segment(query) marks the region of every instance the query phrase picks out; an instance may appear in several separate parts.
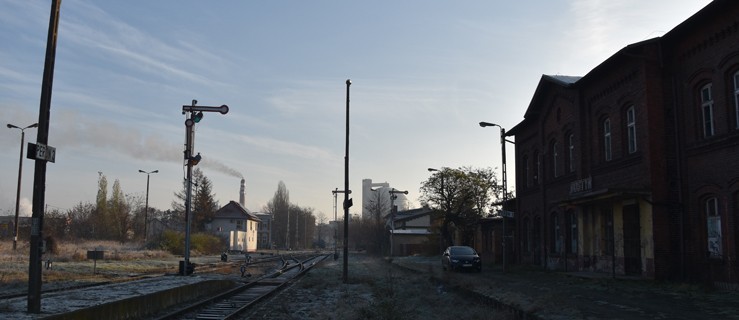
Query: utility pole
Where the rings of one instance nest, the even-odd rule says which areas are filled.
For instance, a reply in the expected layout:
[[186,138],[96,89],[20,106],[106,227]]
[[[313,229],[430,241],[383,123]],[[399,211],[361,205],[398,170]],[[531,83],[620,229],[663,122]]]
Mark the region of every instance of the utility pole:
[[349,214],[349,209],[352,205],[352,201],[349,198],[349,131],[350,91],[351,80],[347,79],[346,82],[346,128],[345,151],[345,161],[344,184],[344,200],[343,204],[344,212],[344,236],[343,276],[343,283],[348,284],[348,248]]
[[41,313],[41,287],[42,283],[41,270],[41,265],[43,250],[43,226],[46,178],[46,167],[47,161],[54,162],[55,150],[47,145],[48,141],[51,104],[58,24],[61,0],[51,0],[51,7],[44,70],[40,102],[37,141],[36,145],[29,144],[28,157],[32,152],[32,145],[35,150],[35,164],[32,213],[32,221],[30,237],[29,278],[27,309],[28,313]]

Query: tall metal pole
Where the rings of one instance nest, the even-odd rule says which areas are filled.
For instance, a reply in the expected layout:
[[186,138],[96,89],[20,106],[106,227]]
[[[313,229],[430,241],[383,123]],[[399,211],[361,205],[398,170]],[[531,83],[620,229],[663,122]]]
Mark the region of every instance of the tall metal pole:
[[394,247],[393,241],[395,230],[395,215],[397,210],[396,209],[394,204],[394,200],[398,197],[395,195],[400,193],[408,195],[408,191],[401,191],[397,190],[393,188],[389,191],[391,203],[391,219],[390,217],[391,223],[390,248],[390,257],[393,257],[393,245]]
[[21,190],[22,170],[23,159],[24,141],[25,129],[38,127],[38,122],[23,128],[11,124],[7,124],[7,128],[15,128],[21,130],[20,152],[19,161],[17,188],[16,204],[15,209],[14,230],[13,239],[13,250],[15,251],[17,248],[17,240],[19,228],[18,224],[19,218],[19,206]]
[[[505,138],[505,130],[501,125],[485,122],[481,122],[478,124],[482,127],[494,126],[500,128],[500,138],[502,153],[501,151],[502,161],[502,188],[503,186],[502,195],[503,199],[501,207],[502,212],[505,208],[505,204],[508,198],[507,193],[507,181],[506,158],[506,152],[505,143],[507,142],[514,143],[511,141],[507,141]],[[503,223],[503,237],[502,241],[503,251],[503,270],[508,271],[507,255],[508,251],[507,248],[507,244],[508,234],[506,226],[507,217],[504,215],[502,215]]]
[[286,238],[286,242],[285,246],[287,250],[288,249],[290,248],[290,239],[289,235],[290,223],[289,202],[288,200],[287,207],[287,223]]
[[337,196],[338,188],[337,188],[331,193],[333,193],[334,201],[334,224],[335,222],[334,231],[334,260],[337,260],[338,258],[337,244],[338,240],[338,230],[337,209]]
[[[46,178],[46,160],[36,159],[35,163],[31,233],[30,237],[29,282],[27,305],[27,312],[32,313],[41,313],[41,267],[43,242],[43,226]],[[37,137],[37,144],[47,145],[48,141],[51,103],[58,25],[61,0],[51,0],[51,7],[43,78],[39,112],[39,127]]]
[[[501,207],[504,211],[507,200],[507,177],[506,162],[505,129],[499,125],[500,131],[500,137],[502,153],[502,167],[503,203]],[[508,240],[507,221],[507,217],[503,215],[503,267],[504,271],[508,271]]]
[[[192,121],[192,112],[188,112],[186,122],[191,124],[186,126],[186,141],[187,145],[185,153],[185,160],[187,165],[186,176],[187,184],[186,188],[185,211],[186,218],[185,235],[185,243],[184,262],[181,275],[183,276],[187,275],[190,262],[189,263],[190,253],[190,238],[192,214],[191,210],[192,188],[192,167],[193,165],[191,160],[193,157],[194,132],[193,127],[195,125],[187,120]],[[193,100],[192,106],[196,105],[196,100]]]
[[390,242],[390,256],[392,259],[393,255],[394,244],[395,222],[395,208],[394,201],[397,196],[394,193],[395,189],[393,187],[390,192],[391,208],[390,207],[391,212],[391,216],[390,221],[391,225]]
[[346,79],[346,128],[345,151],[345,161],[344,184],[344,200],[343,204],[344,212],[344,225],[343,272],[343,283],[348,283],[348,249],[349,217],[349,208],[351,205],[349,201],[349,138],[350,92],[351,79]]
[[19,210],[19,205],[21,189],[22,171],[23,158],[24,140],[24,134],[25,136],[24,130],[21,130],[22,134],[21,135],[20,151],[19,162],[18,178],[17,183],[17,193],[15,211],[14,229],[13,246],[14,252],[17,248],[17,239],[19,227],[18,228]]
[[229,109],[228,105],[214,106],[196,106],[197,100],[193,99],[191,105],[182,105],[182,113],[186,115],[185,125],[186,131],[186,144],[184,154],[184,159],[187,169],[186,179],[187,183],[186,189],[185,210],[186,219],[185,234],[185,248],[182,272],[183,276],[189,274],[188,270],[195,270],[190,265],[189,259],[190,255],[190,238],[192,219],[191,203],[192,197],[192,167],[198,164],[201,159],[200,154],[193,156],[194,142],[194,125],[203,118],[203,112],[218,112],[224,115],[228,113]]
[[150,174],[157,173],[158,173],[158,170],[150,171],[152,172],[147,172],[143,170],[139,170],[140,173],[144,173],[147,175],[146,196],[144,227],[144,241],[146,242],[148,238],[148,232],[147,228],[148,224],[148,212],[149,194],[149,190]]
[[149,192],[150,176],[151,175],[147,174],[147,181],[146,196],[145,211],[144,232],[144,240],[146,243],[147,239],[148,233],[147,227],[148,221],[148,210],[149,196]]

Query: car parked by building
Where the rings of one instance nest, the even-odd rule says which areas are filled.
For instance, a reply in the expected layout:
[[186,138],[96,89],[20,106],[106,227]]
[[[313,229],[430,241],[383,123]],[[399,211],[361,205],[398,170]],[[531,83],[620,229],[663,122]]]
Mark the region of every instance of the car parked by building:
[[472,248],[468,246],[450,246],[442,253],[442,268],[445,270],[457,270],[470,269],[480,273],[482,266],[481,259],[477,252]]

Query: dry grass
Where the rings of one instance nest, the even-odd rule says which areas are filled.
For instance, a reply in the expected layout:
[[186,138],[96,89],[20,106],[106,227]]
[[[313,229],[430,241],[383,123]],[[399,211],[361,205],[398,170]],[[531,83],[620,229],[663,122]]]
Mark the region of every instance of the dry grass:
[[[43,270],[43,283],[48,283],[60,281],[91,281],[105,279],[117,274],[164,272],[171,270],[177,263],[177,257],[163,251],[151,250],[144,250],[139,244],[131,243],[122,244],[114,241],[87,241],[83,242],[62,242],[57,244],[56,252],[43,254],[44,261],[51,258],[52,268]],[[28,281],[29,255],[30,248],[28,244],[19,242],[16,250],[12,250],[12,241],[0,241],[0,282],[5,288],[23,285]],[[87,250],[100,250],[105,251],[104,259],[96,262],[87,259]],[[94,268],[97,273],[93,273]]]

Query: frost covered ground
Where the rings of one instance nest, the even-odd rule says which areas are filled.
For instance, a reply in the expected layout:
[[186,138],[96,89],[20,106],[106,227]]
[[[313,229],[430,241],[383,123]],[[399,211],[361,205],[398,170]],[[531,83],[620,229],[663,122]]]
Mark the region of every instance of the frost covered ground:
[[246,319],[510,319],[509,315],[497,312],[490,306],[449,289],[425,273],[421,273],[398,267],[380,258],[357,254],[350,254],[347,285],[342,282],[343,260],[328,259],[289,288],[271,298],[257,309],[242,318]]

